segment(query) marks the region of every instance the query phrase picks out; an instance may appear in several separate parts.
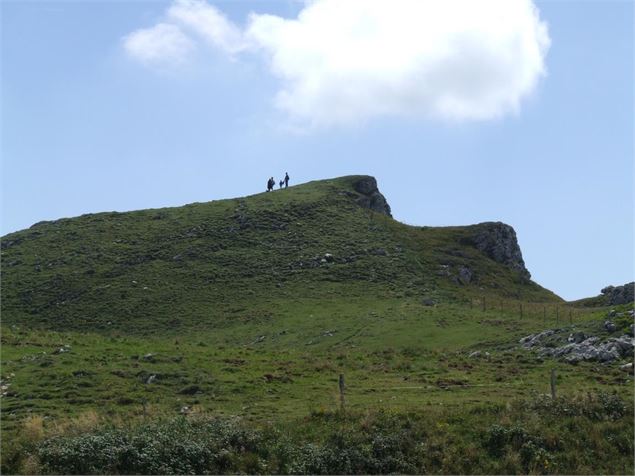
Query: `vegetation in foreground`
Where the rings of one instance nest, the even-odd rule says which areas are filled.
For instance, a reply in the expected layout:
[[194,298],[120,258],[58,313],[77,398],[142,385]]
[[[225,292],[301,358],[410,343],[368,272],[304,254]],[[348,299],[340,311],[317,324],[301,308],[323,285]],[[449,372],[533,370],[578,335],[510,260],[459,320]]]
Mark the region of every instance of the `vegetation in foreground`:
[[25,426],[26,430],[10,449],[9,458],[5,458],[4,471],[51,474],[224,474],[229,473],[280,474],[384,474],[388,473],[497,474],[633,474],[632,407],[615,394],[590,393],[571,398],[538,395],[506,405],[483,404],[464,409],[427,408],[411,412],[369,411],[363,413],[346,411],[317,411],[302,419],[290,422],[257,425],[236,419],[194,415],[106,425],[96,417],[79,419],[49,430],[41,419],[30,419]]

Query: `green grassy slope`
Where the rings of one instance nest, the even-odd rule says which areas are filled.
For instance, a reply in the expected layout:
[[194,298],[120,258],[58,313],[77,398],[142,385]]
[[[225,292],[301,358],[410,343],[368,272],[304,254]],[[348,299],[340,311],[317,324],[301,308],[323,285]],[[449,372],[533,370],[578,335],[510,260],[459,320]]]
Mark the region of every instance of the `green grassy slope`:
[[[192,204],[183,207],[120,213],[101,213],[37,224],[29,229],[2,237],[3,322],[65,330],[119,330],[127,332],[188,331],[212,328],[246,320],[272,319],[281,314],[319,302],[319,306],[350,303],[351,299],[417,297],[443,302],[459,302],[476,295],[539,301],[555,301],[560,299],[504,264],[498,263],[467,242],[470,236],[488,225],[437,228],[408,226],[357,204],[354,185],[361,177],[355,176],[309,183],[283,190],[237,199]],[[468,285],[456,281],[460,266],[468,266],[474,276]]]
[[[623,413],[600,426],[571,413],[569,400],[587,402],[616,391],[616,398],[633,401],[632,375],[612,366],[583,361],[576,366],[547,360],[517,347],[520,337],[551,327],[602,328],[606,310],[571,308],[553,293],[530,281],[522,271],[480,250],[482,236],[499,236],[503,228],[497,224],[437,228],[408,226],[359,205],[358,176],[321,181],[238,199],[127,213],[103,213],[39,224],[2,238],[2,338],[1,357],[2,472],[40,473],[76,471],[55,454],[47,460],[45,438],[89,433],[103,426],[129,429],[146,420],[182,418],[181,409],[188,406],[195,414],[222,418],[238,415],[255,430],[273,424],[297,444],[323,444],[324,435],[355,432],[384,437],[370,421],[386,417],[416,421],[426,431],[422,453],[431,457],[422,464],[426,472],[523,473],[632,473],[632,413]],[[556,368],[563,410],[549,408],[545,416],[534,410],[534,395],[548,392],[550,369]],[[510,448],[504,439],[487,452],[491,433],[498,437],[501,424],[504,431],[534,435],[528,440],[537,456],[522,462],[527,448]],[[228,466],[227,472],[320,472],[311,466],[300,469],[270,460],[267,466]],[[338,374],[346,376],[346,414],[339,414]],[[369,472],[328,463],[322,472]],[[582,450],[594,455],[580,463],[571,458]],[[389,429],[387,436],[403,434],[401,429]],[[516,242],[507,235],[506,249]],[[243,461],[241,451],[231,461]],[[404,471],[397,465],[384,471]]]

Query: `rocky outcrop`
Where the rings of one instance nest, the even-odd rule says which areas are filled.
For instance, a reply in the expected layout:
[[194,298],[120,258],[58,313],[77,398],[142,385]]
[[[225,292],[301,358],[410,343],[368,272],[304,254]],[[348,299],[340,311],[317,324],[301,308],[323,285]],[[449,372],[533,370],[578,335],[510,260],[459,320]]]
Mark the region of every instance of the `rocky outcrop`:
[[[599,322],[592,322],[584,324],[584,330],[573,326],[557,329],[550,329],[523,337],[519,342],[522,348],[537,352],[542,357],[550,357],[560,359],[570,363],[586,361],[610,362],[625,359],[632,360],[635,341],[633,325],[626,327],[625,321],[617,321],[625,317],[629,317],[631,322],[635,314],[635,310],[630,310],[624,313],[617,313],[613,310],[608,313],[607,318],[601,326]],[[624,334],[618,337],[614,336],[617,330]]]
[[523,278],[528,280],[531,276],[525,265],[520,248],[517,241],[515,230],[510,226],[501,222],[486,222],[473,226],[474,232],[469,236],[463,239],[462,242],[473,246],[495,261],[509,267],[518,272]]
[[361,206],[392,217],[390,207],[385,198],[378,190],[376,179],[373,177],[367,176],[363,176],[353,182],[353,189],[359,194],[356,199],[356,202]]
[[601,293],[606,299],[608,305],[616,305],[625,304],[629,303],[634,302],[634,294],[635,282],[631,282],[620,286],[608,286],[602,289]]
[[633,357],[633,338],[626,335],[616,338],[609,338],[603,341],[598,336],[588,336],[581,332],[571,332],[566,340],[559,345],[554,345],[560,335],[567,331],[550,329],[537,334],[533,334],[522,338],[519,342],[523,348],[535,350],[543,357],[558,358],[570,363],[588,360],[589,361],[610,362],[621,359]]

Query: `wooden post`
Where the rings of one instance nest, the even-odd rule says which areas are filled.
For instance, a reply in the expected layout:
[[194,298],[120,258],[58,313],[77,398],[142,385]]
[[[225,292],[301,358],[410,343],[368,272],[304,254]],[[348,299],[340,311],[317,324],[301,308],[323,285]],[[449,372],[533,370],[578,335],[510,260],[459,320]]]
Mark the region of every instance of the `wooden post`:
[[556,371],[552,367],[551,372],[551,376],[550,380],[551,392],[552,399],[555,400],[556,398]]
[[344,374],[340,374],[339,377],[339,384],[340,404],[340,409],[344,411],[345,403],[345,393],[344,395],[345,387]]

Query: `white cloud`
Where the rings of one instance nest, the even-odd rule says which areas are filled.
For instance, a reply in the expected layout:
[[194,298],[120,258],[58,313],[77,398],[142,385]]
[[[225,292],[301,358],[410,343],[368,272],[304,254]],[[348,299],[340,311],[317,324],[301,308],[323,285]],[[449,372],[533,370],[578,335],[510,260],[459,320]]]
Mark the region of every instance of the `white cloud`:
[[200,36],[212,45],[217,47],[228,53],[236,53],[246,48],[241,30],[227,19],[218,9],[204,1],[196,0],[176,0],[166,13],[168,19]]
[[[255,51],[265,56],[272,74],[282,82],[274,103],[296,123],[307,126],[349,125],[384,116],[416,116],[449,120],[487,120],[518,111],[521,101],[534,90],[539,79],[546,74],[545,59],[550,43],[546,24],[539,17],[539,12],[531,0],[308,0],[296,19],[288,19],[273,15],[251,14],[244,30],[232,23],[219,10],[202,0],[177,0],[167,11],[165,21],[181,32],[189,31],[230,55]],[[164,40],[162,48],[168,57],[172,56]]]
[[177,26],[165,23],[159,23],[153,27],[145,29],[138,30],[128,35],[123,38],[123,45],[128,54],[146,64],[160,64],[179,63],[185,60],[194,47],[194,43],[185,35],[181,31]]

